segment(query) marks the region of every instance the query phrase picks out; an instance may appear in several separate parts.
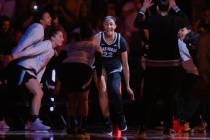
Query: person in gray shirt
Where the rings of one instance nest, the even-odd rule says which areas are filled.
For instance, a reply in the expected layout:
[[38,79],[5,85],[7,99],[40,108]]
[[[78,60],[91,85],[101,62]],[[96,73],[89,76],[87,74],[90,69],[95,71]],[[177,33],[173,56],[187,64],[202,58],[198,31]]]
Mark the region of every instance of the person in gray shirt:
[[18,89],[25,89],[22,91],[28,91],[28,92],[33,94],[32,101],[31,121],[28,126],[30,130],[47,130],[51,128],[47,126],[42,123],[39,118],[39,113],[41,105],[42,98],[44,93],[43,92],[40,83],[41,78],[45,70],[45,68],[48,63],[55,53],[54,49],[58,46],[62,45],[63,41],[64,41],[62,32],[61,31],[53,28],[49,34],[49,40],[42,41],[36,44],[32,45],[21,51],[15,54],[7,55],[5,56],[4,60],[7,61],[14,61],[10,63],[8,67],[9,71],[8,82],[9,89],[10,89],[12,93],[21,94],[22,90],[21,91]]

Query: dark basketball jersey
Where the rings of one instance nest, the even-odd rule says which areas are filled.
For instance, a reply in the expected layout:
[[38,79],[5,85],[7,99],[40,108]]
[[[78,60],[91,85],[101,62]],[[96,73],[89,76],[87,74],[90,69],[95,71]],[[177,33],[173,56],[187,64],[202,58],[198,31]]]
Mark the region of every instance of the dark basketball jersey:
[[101,32],[100,35],[100,46],[102,47],[103,51],[103,64],[105,68],[105,69],[108,74],[116,72],[120,72],[122,71],[121,54],[123,52],[127,51],[127,44],[126,40],[122,37],[120,33],[116,33],[116,37],[112,44],[107,44],[104,38],[104,32]]

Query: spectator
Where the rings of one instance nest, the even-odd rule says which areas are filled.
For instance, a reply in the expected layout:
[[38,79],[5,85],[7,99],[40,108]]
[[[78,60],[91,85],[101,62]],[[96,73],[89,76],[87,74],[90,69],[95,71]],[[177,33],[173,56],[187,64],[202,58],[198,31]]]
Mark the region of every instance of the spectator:
[[[67,56],[62,62],[60,70],[58,72],[57,92],[58,93],[62,91],[67,100],[68,110],[67,115],[68,113],[68,126],[67,131],[69,134],[73,134],[77,133],[82,134],[86,134],[86,124],[88,113],[88,96],[93,73],[92,66],[95,60],[98,65],[96,65],[98,80],[100,81],[102,67],[100,62],[99,62],[102,52],[101,48],[93,41],[92,36],[92,29],[89,23],[84,22],[80,27],[80,36],[81,40],[77,42],[71,44],[71,46],[67,46],[66,50]],[[80,125],[75,124],[78,117],[79,118]]]
[[[55,52],[56,51],[54,49],[58,46],[62,45],[63,41],[63,35],[61,31],[53,28],[49,34],[49,40],[43,41],[41,41],[35,44],[33,44],[25,49],[17,53],[5,56],[5,60],[9,61],[13,61],[9,66],[8,86],[10,90],[13,94],[10,94],[12,96],[10,100],[12,100],[10,103],[10,107],[14,109],[14,103],[16,103],[18,99],[15,99],[13,95],[16,91],[16,94],[24,94],[21,92],[28,92],[32,94],[33,94],[32,101],[32,108],[29,125],[27,127],[31,130],[47,130],[51,128],[47,126],[42,123],[42,122],[39,118],[39,112],[43,95],[43,92],[41,88],[40,81],[45,70],[45,68],[47,64],[53,56]],[[12,129],[16,129],[22,126],[16,126],[16,124],[12,124]],[[16,115],[15,113],[19,113],[17,110],[13,112],[13,115],[17,116]]]
[[[145,61],[146,65],[145,75],[144,80],[144,93],[143,97],[144,113],[143,112],[144,118],[140,124],[139,132],[140,134],[144,133],[145,129],[145,124],[147,127],[151,126],[151,122],[152,114],[155,104],[156,100],[161,97],[165,105],[163,122],[164,120],[164,134],[169,134],[172,122],[173,110],[172,102],[174,96],[177,92],[180,87],[177,83],[181,83],[181,72],[180,59],[178,47],[177,31],[178,19],[185,17],[185,15],[176,4],[175,0],[161,0],[155,4],[158,14],[150,16],[145,16],[145,12],[153,5],[152,0],[144,0],[143,6],[138,13],[134,23],[137,28],[146,30],[148,34],[146,36],[148,40],[149,47]],[[169,12],[170,7],[174,10],[176,14],[172,16]]]

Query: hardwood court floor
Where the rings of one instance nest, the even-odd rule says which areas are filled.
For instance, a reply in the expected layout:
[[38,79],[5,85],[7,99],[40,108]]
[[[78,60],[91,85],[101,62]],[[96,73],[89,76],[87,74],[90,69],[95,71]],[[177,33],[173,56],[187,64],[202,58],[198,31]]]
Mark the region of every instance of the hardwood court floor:
[[120,134],[112,136],[108,136],[100,132],[98,128],[96,126],[95,128],[91,128],[89,132],[89,135],[84,136],[84,135],[75,136],[69,135],[64,131],[48,131],[50,132],[44,131],[37,132],[33,131],[17,131],[1,130],[0,133],[0,140],[77,140],[81,139],[96,140],[136,140],[134,139],[141,140],[139,139],[148,140],[210,140],[210,132],[204,133],[194,133],[190,134],[188,133],[184,133],[169,135],[163,135],[161,130],[148,130],[145,135],[139,136],[136,135],[136,129],[134,128],[129,128],[126,133],[120,135]]

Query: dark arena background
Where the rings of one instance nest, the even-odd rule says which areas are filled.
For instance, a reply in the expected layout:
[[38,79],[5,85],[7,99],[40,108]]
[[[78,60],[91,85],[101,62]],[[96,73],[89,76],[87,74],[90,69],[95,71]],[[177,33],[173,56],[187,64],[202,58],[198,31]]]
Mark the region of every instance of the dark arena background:
[[[144,99],[145,76],[147,73],[143,65],[148,54],[151,54],[147,45],[151,43],[147,33],[133,25],[137,15],[142,13],[141,9],[144,2],[149,0],[0,0],[0,139],[4,140],[66,140],[70,139],[111,140],[150,139],[182,139],[186,140],[190,139],[205,140],[210,139],[210,133],[209,129],[210,121],[210,92],[209,88],[205,89],[200,85],[201,90],[196,89],[197,85],[192,82],[197,78],[186,74],[182,67],[180,76],[182,80],[180,83],[175,83],[179,89],[170,99],[173,106],[170,111],[174,113],[171,117],[171,127],[167,133],[165,133],[165,119],[168,114],[166,110],[168,108],[167,99],[165,102],[165,94],[155,95],[153,102],[153,106],[149,116],[150,120],[147,124],[147,129],[142,133],[141,123],[145,116],[145,109],[148,114]],[[133,91],[135,99],[131,101],[131,96],[128,94],[126,86],[126,79],[124,71],[120,73],[121,80],[119,88],[122,101],[127,131],[121,131],[118,125],[117,116],[119,112],[115,113],[115,106],[118,102],[110,97],[109,104],[110,118],[113,122],[112,127],[112,135],[108,135],[104,132],[104,128],[107,122],[104,123],[105,118],[101,110],[99,89],[103,87],[97,88],[98,81],[92,80],[90,86],[90,90],[88,98],[88,114],[85,126],[85,132],[74,132],[68,128],[71,123],[69,115],[69,106],[68,99],[73,100],[65,96],[64,89],[57,90],[58,78],[67,76],[63,73],[59,74],[60,66],[67,55],[68,47],[74,46],[78,42],[82,40],[81,27],[84,23],[91,24],[93,36],[104,30],[104,20],[106,16],[111,16],[115,17],[116,29],[126,41],[127,46],[126,50],[128,59],[130,86]],[[29,93],[30,89],[25,90],[28,81],[32,78],[38,79],[38,72],[23,67],[25,72],[29,71],[33,73],[25,76],[22,80],[26,85],[22,86],[18,85],[18,90],[11,88],[8,77],[12,77],[15,75],[10,73],[16,71],[12,65],[23,60],[29,60],[32,56],[24,56],[15,60],[14,49],[21,42],[22,38],[30,38],[25,47],[22,51],[27,52],[28,46],[35,46],[41,42],[52,39],[46,37],[50,36],[51,27],[44,27],[44,35],[42,40],[36,40],[34,33],[26,35],[28,29],[34,22],[38,13],[43,10],[50,12],[51,21],[51,25],[63,33],[63,44],[55,49],[55,54],[46,65],[44,73],[39,83],[43,92],[43,96],[41,99],[41,107],[38,116],[31,113],[32,104],[34,95]],[[191,31],[204,35],[209,34],[210,24],[210,0],[174,0],[176,4],[186,16]],[[190,102],[191,94],[187,95],[180,93],[187,92],[193,93],[194,89],[201,93],[197,98],[200,102],[195,111],[193,109],[188,112],[191,115],[188,121],[180,119],[178,116],[185,110],[185,103]],[[33,120],[33,117],[40,118],[40,123],[52,128],[48,130],[31,130],[26,127],[29,121]],[[145,16],[150,16],[159,14],[156,9],[157,3],[168,0],[151,0],[154,4],[145,12]],[[81,79],[87,75],[79,73],[80,69],[70,75],[77,79]],[[159,76],[151,78],[160,86],[164,84],[163,89],[167,89],[167,81],[157,83]],[[204,52],[210,63],[209,53],[210,42]],[[33,52],[40,58],[36,66],[45,61],[41,57],[41,53]],[[79,114],[77,118],[76,124],[80,127],[82,120]],[[161,92],[165,92],[160,88],[153,89],[153,84],[150,91]],[[174,15],[175,13],[172,7],[168,13]],[[208,75],[206,84],[210,87],[209,81],[210,76]],[[74,81],[72,85],[67,85],[74,90]],[[112,81],[113,86],[117,85],[116,81]],[[161,42],[168,42],[163,37]],[[209,64],[205,66],[209,71],[210,66]],[[28,43],[33,39],[35,40],[32,44]],[[189,85],[190,89],[182,88]],[[79,113],[81,108],[75,109]],[[199,63],[198,68],[204,63]],[[99,39],[107,39],[104,36]],[[206,94],[202,94],[203,88]],[[97,63],[94,68],[97,70]],[[33,61],[28,61],[33,65]],[[178,44],[176,49],[178,53]],[[123,63],[120,57],[120,63]],[[112,64],[117,66],[117,63]]]

